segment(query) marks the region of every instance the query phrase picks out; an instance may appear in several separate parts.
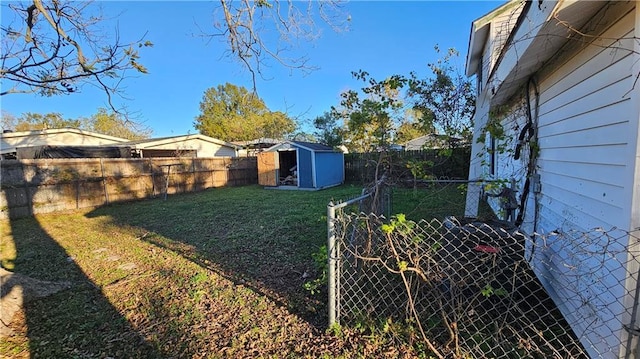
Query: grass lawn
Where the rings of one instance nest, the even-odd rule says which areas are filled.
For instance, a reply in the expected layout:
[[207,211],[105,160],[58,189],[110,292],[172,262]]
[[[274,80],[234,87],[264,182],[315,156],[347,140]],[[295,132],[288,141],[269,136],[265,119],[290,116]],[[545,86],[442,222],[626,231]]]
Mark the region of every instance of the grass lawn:
[[[171,196],[166,202],[160,199],[113,205],[89,211],[75,211],[0,222],[0,261],[5,269],[40,280],[70,283],[70,288],[49,296],[27,301],[10,326],[15,334],[0,341],[0,357],[32,358],[141,357],[253,358],[262,357],[410,357],[418,355],[415,348],[388,338],[367,336],[360,332],[345,330],[338,335],[326,332],[326,292],[311,294],[302,287],[305,281],[315,278],[317,269],[311,255],[326,242],[326,206],[329,201],[354,197],[360,193],[360,187],[346,185],[317,192],[265,190],[257,186],[213,189],[197,193]],[[464,197],[459,189],[453,188],[433,196],[434,191],[395,190],[393,211],[406,213],[412,219],[461,213]],[[444,198],[442,204],[436,204],[435,197]]]

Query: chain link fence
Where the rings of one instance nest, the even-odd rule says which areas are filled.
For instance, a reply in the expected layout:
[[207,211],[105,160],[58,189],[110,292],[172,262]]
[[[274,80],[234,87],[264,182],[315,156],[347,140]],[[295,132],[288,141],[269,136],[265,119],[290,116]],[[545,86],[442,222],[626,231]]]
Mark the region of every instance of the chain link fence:
[[[451,216],[440,218],[412,220],[401,214],[389,217],[390,189],[380,182],[357,198],[337,204],[329,203],[329,323],[391,333],[424,348],[425,357],[450,358],[635,358],[637,325],[634,320],[637,314],[636,299],[640,290],[635,281],[640,261],[640,253],[633,248],[640,240],[637,235],[623,231],[598,229],[588,232],[556,232],[529,237],[509,223],[488,217],[481,221]],[[550,295],[546,289],[561,288]]]

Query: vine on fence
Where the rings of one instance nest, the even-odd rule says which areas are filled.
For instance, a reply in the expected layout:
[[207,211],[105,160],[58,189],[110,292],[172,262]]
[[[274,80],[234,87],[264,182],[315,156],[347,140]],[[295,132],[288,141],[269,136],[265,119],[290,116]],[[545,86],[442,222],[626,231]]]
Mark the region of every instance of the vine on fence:
[[[404,323],[410,332],[395,330],[396,334],[413,332],[431,355],[439,358],[506,357],[523,357],[546,358],[558,353],[581,353],[582,349],[566,323],[544,291],[524,260],[524,239],[517,231],[480,223],[469,223],[449,228],[438,220],[414,222],[399,213],[390,220],[371,215],[345,215],[341,219],[341,262],[340,323],[362,323],[364,317],[370,317],[370,322],[378,323],[378,330],[383,333],[390,323]],[[547,335],[538,335],[550,328],[554,330]]]
[[[373,214],[341,212],[335,220],[335,233],[338,243],[338,279],[329,277],[329,281],[337,280],[338,303],[336,316],[338,323],[410,343],[426,357],[449,358],[493,357],[497,358],[546,357],[587,358],[585,350],[531,268],[529,261],[544,258],[548,239],[531,242],[510,223],[495,220],[477,221],[450,218],[415,221],[400,213],[387,218]],[[527,244],[536,248],[525,255]],[[570,236],[561,237],[570,246]],[[559,258],[549,259],[562,266]],[[384,191],[377,185],[379,198]],[[625,296],[616,298],[622,303]],[[587,302],[594,298],[584,297]]]

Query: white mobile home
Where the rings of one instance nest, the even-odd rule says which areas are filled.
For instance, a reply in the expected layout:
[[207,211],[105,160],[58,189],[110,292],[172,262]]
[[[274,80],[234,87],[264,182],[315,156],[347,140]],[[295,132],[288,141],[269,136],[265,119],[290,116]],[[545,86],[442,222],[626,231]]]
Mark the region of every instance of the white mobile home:
[[38,131],[10,132],[0,134],[0,154],[4,160],[16,158],[20,148],[24,152],[29,149],[36,150],[41,147],[51,146],[56,147],[65,147],[83,149],[91,148],[99,151],[101,147],[115,149],[121,148],[122,152],[132,152],[135,156],[144,158],[153,157],[237,157],[240,147],[231,143],[200,134],[195,134],[138,140],[131,140],[78,129],[64,128]]
[[79,147],[88,146],[112,146],[124,143],[130,140],[122,138],[111,136],[89,131],[70,128],[63,128],[59,129],[50,129],[38,131],[30,131],[8,132],[0,134],[0,155],[5,159],[16,158],[17,148],[24,148],[46,146],[75,146]]
[[[467,60],[467,76],[476,76],[478,92],[470,173],[470,179],[516,179],[518,194],[517,225],[530,236],[529,251],[538,250],[532,262],[535,271],[585,347],[593,357],[636,357],[639,330],[637,238],[640,225],[640,10],[633,1],[511,1],[473,22]],[[468,193],[466,214],[473,217],[477,209],[474,205],[483,189],[472,185]],[[585,246],[593,246],[595,255],[584,256]],[[581,237],[572,243],[566,243],[571,233]],[[499,211],[499,202],[492,202],[492,206]],[[544,238],[544,245],[535,242],[537,238]]]

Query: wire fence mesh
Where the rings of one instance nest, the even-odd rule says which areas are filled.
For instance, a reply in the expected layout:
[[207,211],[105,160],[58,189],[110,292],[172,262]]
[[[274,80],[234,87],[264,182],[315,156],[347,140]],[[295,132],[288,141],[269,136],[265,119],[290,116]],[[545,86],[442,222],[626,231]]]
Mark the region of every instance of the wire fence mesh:
[[[379,184],[362,193],[362,197],[333,208],[333,215],[329,214],[329,262],[335,268],[329,279],[330,295],[330,322],[394,334],[424,348],[425,357],[454,358],[634,358],[637,348],[636,299],[640,290],[636,283],[640,254],[635,247],[640,241],[637,234],[613,229],[609,231],[598,229],[586,232],[555,232],[528,236],[510,223],[487,216],[481,220],[471,220],[456,216],[410,218],[401,214],[388,216],[392,189]],[[440,190],[442,185],[427,190]]]

